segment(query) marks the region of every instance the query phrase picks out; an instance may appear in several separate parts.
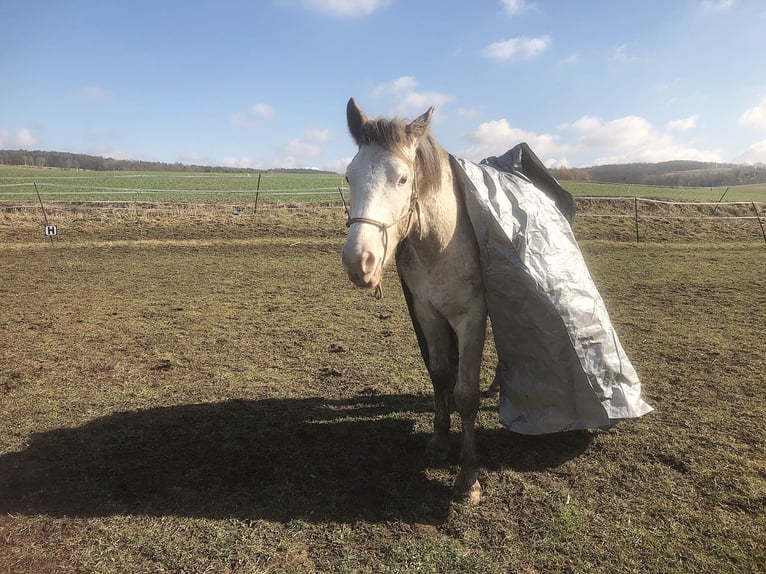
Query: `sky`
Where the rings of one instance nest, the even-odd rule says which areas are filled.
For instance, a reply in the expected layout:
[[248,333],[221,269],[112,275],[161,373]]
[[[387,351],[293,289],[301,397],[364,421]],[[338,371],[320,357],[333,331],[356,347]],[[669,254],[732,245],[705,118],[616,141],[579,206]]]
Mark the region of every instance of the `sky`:
[[762,0],[231,0],[33,1],[0,0],[0,149],[41,149],[162,162],[257,168],[316,168],[342,172],[357,150],[346,128],[345,105],[352,96],[369,117],[390,116],[413,119],[435,105],[431,129],[439,142],[454,155],[477,161],[526,140],[548,167],[581,167],[609,163],[650,162],[684,159],[708,162],[766,163],[766,3]]

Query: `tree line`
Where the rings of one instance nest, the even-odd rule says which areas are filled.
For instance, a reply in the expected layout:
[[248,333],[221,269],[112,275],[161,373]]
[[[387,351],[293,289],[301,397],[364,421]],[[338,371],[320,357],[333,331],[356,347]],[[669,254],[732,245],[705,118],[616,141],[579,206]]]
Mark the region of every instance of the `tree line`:
[[330,173],[309,169],[286,169],[260,170],[245,168],[193,165],[184,164],[179,162],[175,163],[154,162],[122,159],[65,152],[48,151],[10,150],[0,150],[0,165],[7,165],[56,168],[72,170],[107,171],[150,171],[202,173],[214,172],[219,173],[257,173],[262,171],[275,172],[306,173]]
[[[668,161],[670,162],[591,166],[584,168],[559,168],[550,170],[555,178],[564,181],[587,181],[641,185],[654,185],[672,187],[714,187],[766,182],[766,165],[761,163],[753,165],[715,164],[693,161]],[[295,173],[331,173],[308,169],[281,169],[259,170],[255,169],[196,165],[132,160],[56,151],[0,150],[0,165],[45,167],[75,170],[104,171],[162,171],[200,173],[257,173],[261,171]]]
[[760,163],[755,165],[715,164],[693,161],[670,161],[657,163],[640,163],[616,165],[605,165],[582,168],[558,168],[550,171],[558,180],[603,182],[608,183],[621,183],[637,185],[653,185],[671,187],[715,187],[766,182],[766,165]]

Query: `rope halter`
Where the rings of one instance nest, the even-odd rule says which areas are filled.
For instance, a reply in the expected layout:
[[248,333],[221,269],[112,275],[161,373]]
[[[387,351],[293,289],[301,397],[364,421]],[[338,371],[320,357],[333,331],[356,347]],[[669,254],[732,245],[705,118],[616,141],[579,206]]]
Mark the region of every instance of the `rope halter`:
[[382,267],[386,260],[389,243],[388,230],[393,227],[398,226],[400,222],[406,218],[407,222],[406,228],[403,237],[407,237],[411,229],[413,214],[417,214],[418,224],[419,229],[421,229],[421,216],[420,207],[418,203],[418,194],[414,181],[410,198],[408,211],[393,223],[387,224],[374,219],[364,217],[348,218],[346,225],[347,228],[356,223],[371,225],[381,230],[382,234],[383,252],[383,256],[380,263],[381,269],[381,280],[376,287],[374,296],[378,299],[382,298]]

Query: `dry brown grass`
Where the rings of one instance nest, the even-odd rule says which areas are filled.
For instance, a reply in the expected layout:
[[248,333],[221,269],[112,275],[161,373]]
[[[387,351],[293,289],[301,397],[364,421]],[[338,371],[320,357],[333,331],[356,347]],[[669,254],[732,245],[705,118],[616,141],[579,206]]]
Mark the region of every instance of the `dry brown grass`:
[[[759,241],[631,244],[587,239],[589,224],[579,226],[583,251],[656,413],[608,431],[531,437],[511,435],[496,424],[496,399],[483,398],[479,443],[485,499],[475,509],[451,502],[449,488],[457,472],[456,451],[445,465],[430,465],[423,455],[431,420],[430,389],[393,271],[383,301],[351,288],[338,263],[345,229],[340,211],[297,211],[211,218],[181,212],[171,219],[138,214],[136,220],[79,215],[60,222],[60,235],[51,246],[41,235],[40,216],[0,215],[0,571],[5,572],[709,572],[759,572],[766,561],[766,399],[763,394],[766,248]],[[492,377],[491,345],[482,375],[485,387]]]

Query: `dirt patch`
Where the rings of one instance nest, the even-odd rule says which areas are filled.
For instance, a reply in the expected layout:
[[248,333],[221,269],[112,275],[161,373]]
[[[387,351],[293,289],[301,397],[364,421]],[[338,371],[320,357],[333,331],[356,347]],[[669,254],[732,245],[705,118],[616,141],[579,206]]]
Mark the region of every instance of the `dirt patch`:
[[[39,214],[5,214],[0,224],[0,572],[290,571],[681,572],[756,572],[766,560],[766,402],[763,394],[766,248],[759,242],[631,243],[588,239],[586,217],[577,232],[588,265],[656,413],[609,430],[535,437],[515,436],[498,426],[496,397],[482,398],[478,436],[485,500],[475,509],[451,502],[450,487],[458,471],[458,435],[447,463],[433,465],[423,454],[433,417],[430,388],[394,271],[387,271],[384,299],[352,288],[340,269],[339,252],[345,231],[342,211],[285,211],[223,221],[194,214],[137,220],[146,235],[123,234],[123,221],[75,216],[60,220],[62,234],[51,247],[41,235]],[[494,351],[489,343],[481,374],[484,388],[492,381]]]

